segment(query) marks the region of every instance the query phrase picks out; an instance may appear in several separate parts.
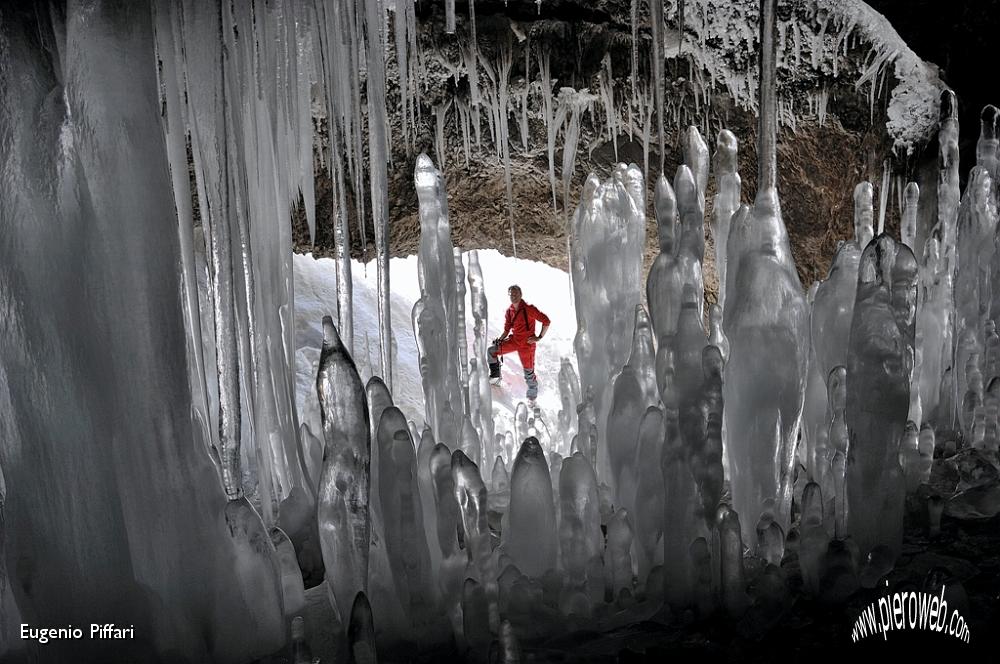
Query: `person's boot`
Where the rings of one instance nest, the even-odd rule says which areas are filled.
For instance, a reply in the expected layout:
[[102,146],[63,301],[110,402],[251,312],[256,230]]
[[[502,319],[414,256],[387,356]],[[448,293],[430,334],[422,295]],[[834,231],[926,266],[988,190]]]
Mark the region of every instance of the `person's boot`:
[[501,376],[501,369],[499,363],[489,363],[489,376],[490,382],[494,385],[500,385],[502,381]]
[[532,397],[528,397],[527,402],[528,407],[529,411],[535,419],[541,419],[541,414],[540,407],[538,406],[536,398]]

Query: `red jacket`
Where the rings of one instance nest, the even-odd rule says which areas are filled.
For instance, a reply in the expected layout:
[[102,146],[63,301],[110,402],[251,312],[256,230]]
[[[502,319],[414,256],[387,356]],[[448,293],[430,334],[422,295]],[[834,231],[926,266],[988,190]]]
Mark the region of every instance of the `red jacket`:
[[513,332],[513,340],[518,341],[524,341],[535,334],[535,323],[540,321],[544,327],[550,324],[550,319],[535,306],[522,301],[521,306],[516,310],[512,304],[507,310],[505,316],[505,327],[500,339],[506,339],[509,332]]

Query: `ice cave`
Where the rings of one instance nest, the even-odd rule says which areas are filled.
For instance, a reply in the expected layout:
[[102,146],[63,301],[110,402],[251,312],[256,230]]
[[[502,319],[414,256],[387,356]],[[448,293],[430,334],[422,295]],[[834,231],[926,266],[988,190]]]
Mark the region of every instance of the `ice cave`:
[[825,0],[4,0],[0,5],[0,663],[255,664],[806,661],[919,653],[936,661],[995,661],[1000,648],[1000,124],[995,38],[1000,32],[1000,1],[957,3]]

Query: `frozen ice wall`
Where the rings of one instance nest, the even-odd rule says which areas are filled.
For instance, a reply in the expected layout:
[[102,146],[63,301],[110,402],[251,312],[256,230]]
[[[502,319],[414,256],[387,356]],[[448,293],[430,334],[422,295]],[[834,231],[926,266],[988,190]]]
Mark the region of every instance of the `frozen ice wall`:
[[[13,597],[23,614],[42,624],[134,623],[144,638],[121,646],[120,652],[142,660],[170,650],[194,660],[239,662],[274,651],[285,639],[272,547],[255,512],[249,522],[230,509],[201,432],[193,430],[191,390],[182,357],[186,355],[182,308],[181,255],[154,68],[135,65],[154,62],[152,11],[148,1],[110,7],[70,4],[64,12],[25,12],[9,4],[0,9],[0,34],[4,55],[0,73],[0,131],[3,135],[0,224],[4,238],[0,284],[4,331],[0,338],[0,416],[4,429],[0,455],[6,487],[4,521],[7,559],[31,561],[31,567],[9,568]],[[86,640],[48,645],[44,656],[76,661],[105,659],[104,644]],[[264,548],[255,552],[244,547],[254,532],[263,535]]]

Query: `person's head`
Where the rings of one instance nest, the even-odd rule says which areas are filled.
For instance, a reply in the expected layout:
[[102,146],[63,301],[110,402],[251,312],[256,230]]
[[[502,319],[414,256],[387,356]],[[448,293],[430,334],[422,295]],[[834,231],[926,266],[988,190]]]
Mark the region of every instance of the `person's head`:
[[510,298],[511,304],[517,304],[521,301],[522,295],[521,288],[517,285],[511,285],[508,289],[508,293]]

